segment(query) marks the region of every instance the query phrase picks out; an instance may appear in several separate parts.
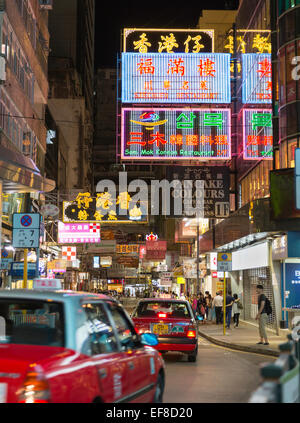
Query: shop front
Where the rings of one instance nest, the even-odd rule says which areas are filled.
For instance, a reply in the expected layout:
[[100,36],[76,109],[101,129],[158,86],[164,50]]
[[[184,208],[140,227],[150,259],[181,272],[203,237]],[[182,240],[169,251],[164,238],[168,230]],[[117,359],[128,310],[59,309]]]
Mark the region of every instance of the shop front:
[[263,285],[264,289],[264,293],[271,303],[272,307],[272,315],[269,316],[268,327],[278,331],[280,315],[280,309],[278,306],[280,303],[280,282],[273,278],[274,270],[271,257],[271,244],[268,239],[260,243],[254,244],[248,247],[232,252],[232,272],[230,272],[231,280],[231,291],[238,294],[242,300],[244,307],[241,314],[241,318],[257,324],[256,317],[258,310],[258,300],[256,290],[258,284]]

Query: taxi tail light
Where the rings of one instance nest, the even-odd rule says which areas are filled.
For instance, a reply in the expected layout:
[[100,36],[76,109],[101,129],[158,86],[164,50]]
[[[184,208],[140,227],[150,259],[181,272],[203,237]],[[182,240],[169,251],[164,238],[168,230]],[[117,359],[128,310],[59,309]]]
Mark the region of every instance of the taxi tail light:
[[45,377],[42,372],[38,371],[31,371],[27,373],[25,380],[21,389],[18,393],[18,403],[50,403],[50,390],[49,385]]
[[189,327],[187,333],[187,337],[190,338],[195,338],[196,336],[196,331],[194,327]]
[[165,313],[158,313],[158,317],[161,318],[166,318],[167,316],[167,314]]

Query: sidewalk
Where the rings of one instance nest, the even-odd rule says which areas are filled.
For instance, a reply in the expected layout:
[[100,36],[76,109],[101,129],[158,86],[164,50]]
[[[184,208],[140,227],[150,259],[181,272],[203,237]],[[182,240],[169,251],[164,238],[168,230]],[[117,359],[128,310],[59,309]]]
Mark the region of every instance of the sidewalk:
[[198,327],[199,335],[205,338],[211,342],[221,346],[243,351],[257,353],[261,353],[275,357],[279,356],[279,350],[278,348],[279,344],[286,342],[289,331],[287,330],[285,334],[278,336],[274,333],[270,331],[267,331],[269,346],[255,344],[260,341],[257,327],[248,323],[241,321],[238,328],[234,328],[233,323],[230,330],[226,329],[226,335],[223,334],[223,325],[207,322],[209,323],[200,323]]

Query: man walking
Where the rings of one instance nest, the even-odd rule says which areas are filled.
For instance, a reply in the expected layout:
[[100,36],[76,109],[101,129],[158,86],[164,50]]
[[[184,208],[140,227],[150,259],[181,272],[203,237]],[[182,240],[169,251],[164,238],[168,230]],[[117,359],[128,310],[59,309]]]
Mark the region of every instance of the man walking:
[[226,326],[229,330],[230,328],[231,318],[232,310],[232,306],[235,300],[232,296],[230,291],[229,290],[226,296]]
[[258,295],[258,313],[255,319],[259,321],[259,330],[260,340],[257,344],[269,345],[265,327],[268,321],[268,317],[266,307],[266,297],[263,293],[263,285],[257,285],[256,287],[256,291]]
[[216,295],[212,303],[212,308],[215,307],[216,317],[216,324],[222,323],[222,312],[223,302],[223,298],[220,294],[220,292],[216,292]]

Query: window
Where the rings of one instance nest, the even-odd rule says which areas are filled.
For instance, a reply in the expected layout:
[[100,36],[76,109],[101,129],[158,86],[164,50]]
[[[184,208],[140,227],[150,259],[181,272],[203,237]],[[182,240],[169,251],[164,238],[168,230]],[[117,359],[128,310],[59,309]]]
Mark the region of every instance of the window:
[[174,317],[175,318],[180,317],[187,318],[191,317],[188,309],[186,304],[179,302],[157,301],[149,301],[147,302],[140,302],[140,303],[135,313],[135,316],[140,317],[156,317],[158,313],[162,312],[167,314],[170,318]]
[[125,350],[129,348],[133,349],[140,345],[138,342],[138,336],[134,329],[134,328],[126,317],[122,310],[115,306],[111,306],[111,313],[116,327],[118,338],[121,344],[122,350]]
[[36,300],[18,299],[2,299],[0,301],[0,316],[4,318],[5,322],[5,334],[0,343],[53,346],[64,347],[64,320],[63,305],[59,303]]
[[82,345],[81,352],[88,355],[95,355],[116,352],[118,351],[118,346],[116,338],[103,305],[102,303],[87,303],[82,305],[87,320],[85,322],[82,333],[84,339]]

